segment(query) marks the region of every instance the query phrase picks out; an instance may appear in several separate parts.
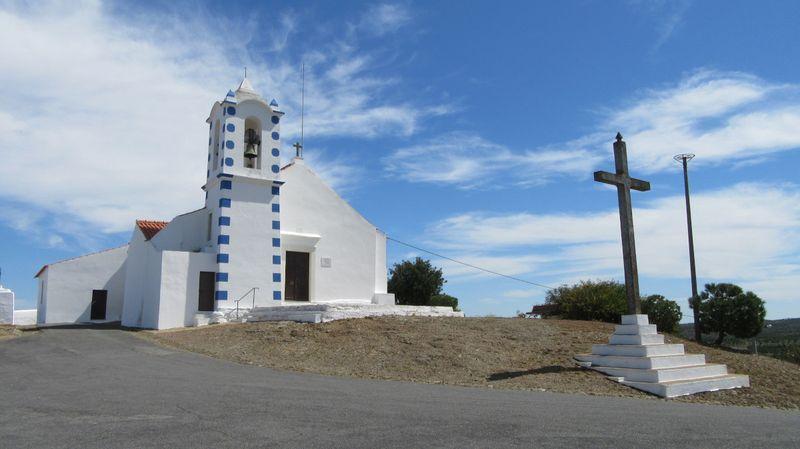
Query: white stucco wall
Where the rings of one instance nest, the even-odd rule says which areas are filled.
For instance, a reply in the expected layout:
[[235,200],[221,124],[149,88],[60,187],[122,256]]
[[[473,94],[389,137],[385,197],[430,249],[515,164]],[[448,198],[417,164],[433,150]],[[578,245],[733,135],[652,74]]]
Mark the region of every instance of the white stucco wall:
[[200,271],[215,272],[216,268],[216,259],[214,254],[206,253],[167,251],[162,251],[160,296],[157,329],[164,329],[194,325],[194,315],[198,312],[199,298],[199,275]]
[[21,310],[15,310],[13,314],[13,324],[18,326],[33,325],[37,323],[37,316],[38,312],[37,309],[25,309]]
[[175,217],[168,225],[152,238],[151,242],[157,249],[179,251],[188,251],[192,252],[201,251],[207,251],[210,245],[210,240],[207,239],[208,216],[209,211],[204,208]]
[[158,321],[158,304],[160,297],[161,275],[161,252],[154,247],[150,241],[146,241],[140,230],[135,228],[129,247],[125,273],[125,286],[122,319],[122,326],[149,328],[156,328]]
[[37,319],[39,324],[86,322],[90,321],[92,290],[108,290],[106,316],[106,320],[121,320],[125,279],[125,262],[129,245],[120,247],[111,249],[51,264],[45,270],[46,275],[40,285],[43,291],[40,296],[42,300]]
[[14,318],[14,293],[9,289],[5,288],[0,284],[0,324],[13,324]]
[[[359,299],[371,300],[374,294],[386,292],[385,236],[331,189],[298,158],[281,172],[285,184],[281,189],[282,214],[281,219],[284,238],[283,253],[284,262],[286,251],[297,251],[310,252],[310,296],[312,301]],[[297,244],[290,238],[292,234],[320,236],[313,248],[309,249],[307,245]],[[322,258],[330,259],[331,267],[322,267]]]

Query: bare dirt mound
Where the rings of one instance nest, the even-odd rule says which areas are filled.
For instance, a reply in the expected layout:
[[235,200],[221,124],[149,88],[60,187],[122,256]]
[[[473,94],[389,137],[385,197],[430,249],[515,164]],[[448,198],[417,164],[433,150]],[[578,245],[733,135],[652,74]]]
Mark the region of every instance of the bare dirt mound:
[[[656,398],[605,379],[602,374],[577,368],[572,358],[575,354],[589,352],[592,343],[606,343],[614,325],[593,322],[504,318],[464,318],[386,317],[336,321],[322,324],[275,322],[218,325],[199,328],[142,333],[159,343],[237,362],[287,370],[369,378],[509,389],[542,390],[570,393]],[[728,364],[731,372],[751,375],[752,388],[707,393],[676,399],[680,401],[783,408],[800,408],[800,366],[767,357],[736,353],[698,345],[675,337],[668,337],[669,341],[687,344],[687,352],[704,352],[710,362]]]

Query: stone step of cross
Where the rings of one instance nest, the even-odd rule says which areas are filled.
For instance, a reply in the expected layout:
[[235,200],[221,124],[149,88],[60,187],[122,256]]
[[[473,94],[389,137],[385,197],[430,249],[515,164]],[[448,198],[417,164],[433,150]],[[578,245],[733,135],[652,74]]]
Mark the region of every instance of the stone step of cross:
[[652,335],[657,333],[657,329],[656,325],[652,324],[639,325],[637,324],[623,324],[619,325],[616,325],[614,335]]
[[669,398],[703,392],[746,387],[750,387],[749,377],[745,375],[727,374],[718,376],[658,383],[640,382],[625,380],[619,383],[663,397]]
[[592,367],[614,367],[640,369],[663,369],[702,365],[706,363],[704,354],[689,354],[657,356],[625,356],[584,354],[575,356],[576,360],[592,362]]
[[623,377],[626,381],[659,383],[664,382],[697,379],[709,377],[714,377],[728,374],[726,365],[720,364],[705,364],[701,365],[675,368],[657,369],[639,369],[615,367],[603,367],[593,366],[590,368],[611,376]]
[[683,344],[665,344],[643,345],[623,345],[597,344],[592,346],[592,354],[599,355],[622,356],[635,356],[640,357],[674,355],[683,355],[685,350]]
[[615,334],[610,337],[609,342],[612,345],[657,345],[664,344],[664,336],[660,334],[644,335],[619,335]]

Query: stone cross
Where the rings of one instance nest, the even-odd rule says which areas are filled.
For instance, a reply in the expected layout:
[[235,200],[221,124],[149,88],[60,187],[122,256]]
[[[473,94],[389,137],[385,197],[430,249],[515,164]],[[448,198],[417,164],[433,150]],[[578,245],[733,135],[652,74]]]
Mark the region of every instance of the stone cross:
[[649,182],[629,177],[626,145],[621,134],[617,132],[616,139],[613,145],[614,151],[616,173],[601,171],[594,172],[594,181],[615,185],[617,189],[623,253],[626,294],[629,314],[640,314],[640,303],[637,262],[636,256],[634,230],[630,190],[645,191],[651,190]]
[[292,146],[295,148],[296,152],[296,157],[298,158],[302,158],[302,148],[303,148],[300,142],[295,142]]

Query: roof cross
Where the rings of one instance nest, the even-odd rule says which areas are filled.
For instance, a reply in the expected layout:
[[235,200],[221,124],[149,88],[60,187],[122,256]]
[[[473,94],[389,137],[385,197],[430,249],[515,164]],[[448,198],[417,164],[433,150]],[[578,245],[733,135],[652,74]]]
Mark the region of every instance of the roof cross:
[[601,171],[594,172],[594,181],[615,185],[617,189],[618,197],[625,276],[626,294],[629,314],[640,314],[640,303],[637,261],[636,256],[634,230],[630,190],[645,191],[651,190],[649,182],[629,177],[626,144],[622,139],[622,135],[618,132],[614,144],[613,143],[616,173]]
[[302,159],[302,151],[303,147],[301,143],[299,142],[295,142],[292,146],[295,148],[296,152],[296,158]]

